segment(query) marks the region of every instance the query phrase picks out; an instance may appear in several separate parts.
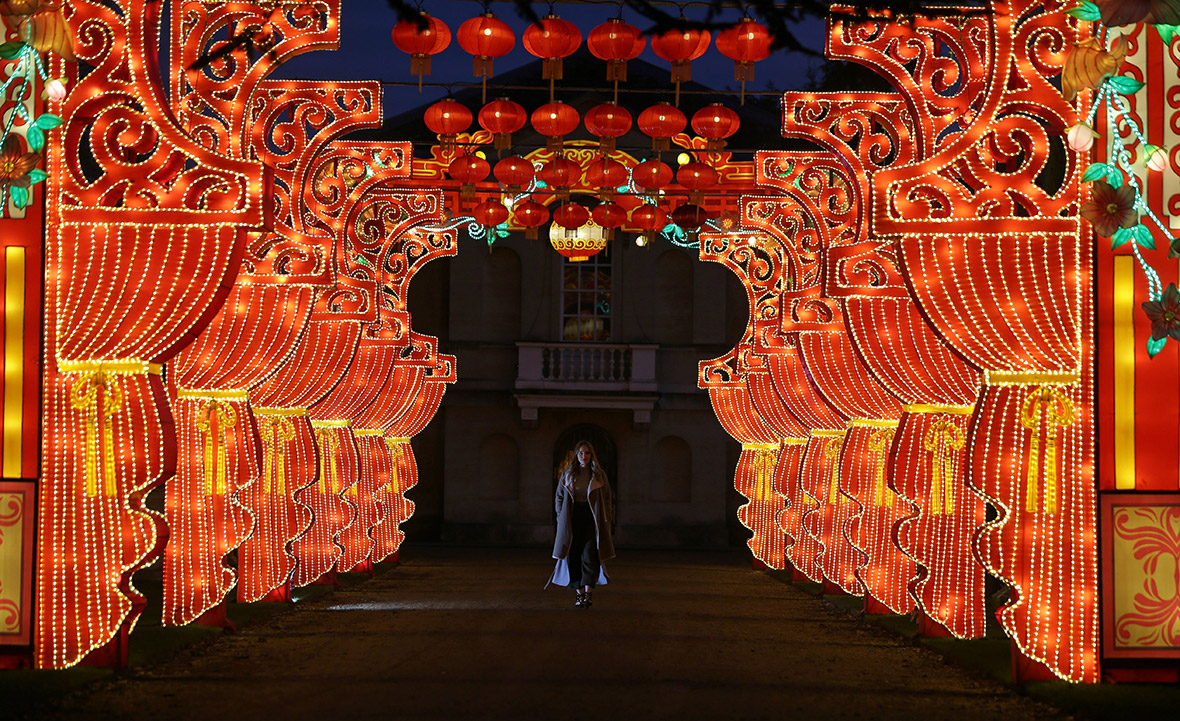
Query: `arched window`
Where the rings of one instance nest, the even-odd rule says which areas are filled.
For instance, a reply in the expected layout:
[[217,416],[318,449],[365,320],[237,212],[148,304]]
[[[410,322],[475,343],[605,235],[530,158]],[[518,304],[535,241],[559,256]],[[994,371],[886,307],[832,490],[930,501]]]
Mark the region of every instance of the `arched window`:
[[486,500],[517,500],[519,496],[519,451],[516,441],[506,434],[494,434],[484,438],[480,445],[476,484],[480,498]]
[[656,445],[656,462],[652,481],[651,496],[652,500],[658,502],[674,502],[685,503],[691,501],[692,491],[692,451],[685,439],[675,436],[665,436]]
[[661,254],[656,262],[656,323],[655,338],[660,342],[670,344],[691,344],[693,340],[693,304],[694,300],[693,277],[693,262],[683,250],[671,249]]
[[479,314],[481,339],[493,342],[514,342],[520,338],[521,312],[521,262],[518,254],[509,247],[497,246],[484,256],[481,268],[481,286]]

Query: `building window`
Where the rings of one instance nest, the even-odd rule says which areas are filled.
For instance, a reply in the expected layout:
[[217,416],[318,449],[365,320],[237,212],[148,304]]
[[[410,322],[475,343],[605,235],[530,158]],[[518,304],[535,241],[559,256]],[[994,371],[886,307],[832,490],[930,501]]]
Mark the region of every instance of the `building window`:
[[612,296],[612,272],[610,259],[603,253],[597,253],[586,260],[576,262],[566,259],[563,264],[562,315],[562,341],[608,341],[612,339],[611,320]]

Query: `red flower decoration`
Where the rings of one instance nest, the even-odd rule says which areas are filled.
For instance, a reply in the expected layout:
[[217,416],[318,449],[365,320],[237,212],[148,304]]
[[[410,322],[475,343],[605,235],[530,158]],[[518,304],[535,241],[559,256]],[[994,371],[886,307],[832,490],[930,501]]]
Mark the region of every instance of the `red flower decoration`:
[[1120,228],[1130,228],[1139,223],[1139,216],[1134,207],[1135,189],[1127,184],[1116,189],[1104,181],[1096,181],[1092,184],[1091,199],[1081,206],[1080,214],[1091,223],[1095,231],[1101,236],[1108,237],[1112,235]]
[[1168,337],[1180,342],[1180,292],[1175,284],[1171,282],[1159,300],[1145,302],[1141,306],[1151,323],[1152,331],[1152,339],[1158,341]]
[[1097,0],[1103,21],[1107,26],[1114,27],[1145,21],[1152,24],[1180,25],[1180,0]]
[[31,152],[25,153],[20,142],[16,136],[10,134],[4,143],[3,150],[0,154],[0,185],[8,185],[27,188],[31,185],[30,171],[39,163],[41,158],[40,154]]

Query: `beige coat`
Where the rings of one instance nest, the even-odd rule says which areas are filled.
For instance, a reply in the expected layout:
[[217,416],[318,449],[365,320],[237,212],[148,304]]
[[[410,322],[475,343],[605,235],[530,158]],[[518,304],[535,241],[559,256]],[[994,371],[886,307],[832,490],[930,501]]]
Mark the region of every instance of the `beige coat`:
[[[588,490],[588,500],[595,520],[597,536],[597,545],[600,561],[608,560],[615,557],[611,529],[614,522],[614,505],[612,493],[604,472],[599,468],[595,468]],[[555,508],[557,520],[557,530],[552,554],[555,559],[565,559],[568,555],[572,541],[572,512],[575,501],[572,490],[574,478],[572,466],[561,475],[555,496]]]

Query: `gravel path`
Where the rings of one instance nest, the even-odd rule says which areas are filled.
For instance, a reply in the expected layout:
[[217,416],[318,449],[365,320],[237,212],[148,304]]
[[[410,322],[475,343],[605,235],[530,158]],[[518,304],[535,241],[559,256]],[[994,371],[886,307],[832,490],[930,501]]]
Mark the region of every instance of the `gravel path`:
[[409,547],[401,566],[376,578],[296,607],[270,620],[190,650],[161,665],[137,670],[67,701],[57,712],[60,719],[281,719],[370,718],[423,719],[793,719],[1058,719],[1056,711],[944,663],[938,656],[852,620],[819,600],[752,570],[741,553],[629,552],[608,566],[614,582],[598,590],[591,610],[574,609],[570,590],[541,588],[552,566],[542,551]]

